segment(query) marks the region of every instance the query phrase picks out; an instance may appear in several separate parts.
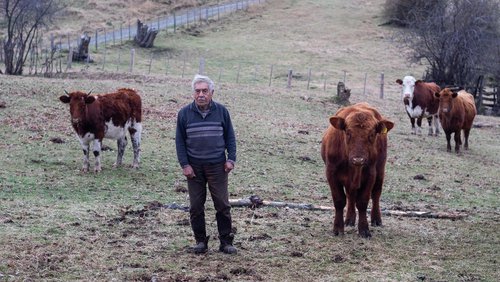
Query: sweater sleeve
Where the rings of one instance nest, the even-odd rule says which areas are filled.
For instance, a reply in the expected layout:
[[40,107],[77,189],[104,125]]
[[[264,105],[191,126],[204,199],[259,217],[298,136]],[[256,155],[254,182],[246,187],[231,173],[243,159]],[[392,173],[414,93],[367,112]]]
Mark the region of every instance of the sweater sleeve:
[[235,162],[236,162],[236,139],[235,134],[229,112],[226,108],[224,117],[225,119],[225,126],[224,130],[225,136],[225,140],[228,160]]
[[185,124],[183,120],[184,115],[182,109],[178,114],[177,118],[176,133],[175,139],[176,149],[178,161],[181,167],[183,167],[189,164],[188,159],[186,143],[186,131]]

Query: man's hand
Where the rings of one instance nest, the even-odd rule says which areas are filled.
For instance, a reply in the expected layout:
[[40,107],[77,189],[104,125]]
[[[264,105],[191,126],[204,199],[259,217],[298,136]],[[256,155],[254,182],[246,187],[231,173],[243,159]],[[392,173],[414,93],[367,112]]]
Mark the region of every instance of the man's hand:
[[188,166],[183,167],[183,172],[184,176],[186,176],[188,178],[195,178],[196,176],[194,172],[194,171],[190,165],[186,165]]
[[227,161],[226,160],[224,167],[226,173],[228,173],[234,169],[234,165],[233,162]]

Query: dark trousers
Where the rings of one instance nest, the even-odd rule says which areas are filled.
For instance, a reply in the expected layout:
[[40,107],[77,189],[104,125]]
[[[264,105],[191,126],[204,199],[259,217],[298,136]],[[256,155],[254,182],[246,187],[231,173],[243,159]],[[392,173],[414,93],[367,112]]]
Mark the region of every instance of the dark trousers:
[[216,217],[219,236],[222,243],[227,242],[232,242],[232,236],[231,232],[232,228],[228,190],[228,174],[224,169],[224,163],[213,165],[191,165],[195,173],[196,177],[188,180],[188,189],[190,201],[190,221],[194,236],[197,242],[206,241],[205,205],[207,194],[207,184],[213,201],[216,212]]

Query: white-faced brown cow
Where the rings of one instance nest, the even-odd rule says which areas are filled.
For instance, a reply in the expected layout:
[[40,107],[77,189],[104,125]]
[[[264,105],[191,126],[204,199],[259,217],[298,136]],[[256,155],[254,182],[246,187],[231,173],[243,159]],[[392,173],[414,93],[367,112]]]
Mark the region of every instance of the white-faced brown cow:
[[445,133],[447,141],[447,151],[451,153],[451,146],[450,142],[452,133],[454,133],[455,147],[455,152],[460,154],[461,136],[461,131],[464,130],[464,149],[468,150],[468,141],[469,135],[476,113],[475,101],[473,95],[463,90],[458,92],[454,91],[449,88],[445,88],[440,92],[434,95],[439,98],[439,117]]
[[122,164],[123,155],[127,144],[126,132],[128,131],[131,138],[134,154],[133,167],[138,169],[140,158],[140,149],[142,126],[142,110],[141,99],[135,90],[123,88],[113,93],[96,95],[92,95],[78,91],[61,96],[60,99],[63,103],[69,103],[70,107],[71,122],[79,140],[83,150],[84,156],[83,166],[82,170],[87,173],[89,169],[89,145],[93,140],[93,146],[92,150],[95,157],[95,164],[94,171],[97,172],[101,171],[101,164],[100,157],[103,138],[107,138],[117,140],[117,146],[118,150],[116,163],[113,166],[118,166]]
[[[437,114],[439,105],[439,101],[434,96],[435,93],[440,91],[440,87],[434,83],[430,82],[424,82],[420,80],[416,80],[413,76],[405,76],[402,80],[397,78],[396,82],[402,86],[402,99],[405,106],[405,109],[410,119],[412,128],[412,134],[421,134],[422,119],[427,118],[429,126],[428,135],[438,135],[440,126]],[[418,128],[415,127],[415,120],[416,118]]]
[[[381,213],[379,203],[384,179],[387,154],[387,132],[393,128],[394,123],[384,118],[377,110],[366,103],[359,103],[339,110],[329,120],[331,124],[323,136],[321,148],[321,155],[326,167],[326,175],[330,188],[335,209],[334,225],[333,230],[335,235],[344,234],[344,224],[354,226],[356,219],[356,207],[359,213],[358,232],[361,237],[371,237],[366,216],[368,203],[372,198],[371,221],[372,226],[378,226],[382,225]],[[347,197],[347,214],[344,222],[343,215]]]

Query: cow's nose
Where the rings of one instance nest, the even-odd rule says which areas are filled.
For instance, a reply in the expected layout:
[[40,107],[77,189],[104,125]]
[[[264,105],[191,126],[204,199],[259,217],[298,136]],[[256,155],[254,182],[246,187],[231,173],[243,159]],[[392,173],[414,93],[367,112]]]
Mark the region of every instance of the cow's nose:
[[359,166],[363,165],[365,160],[363,159],[365,158],[359,157],[354,157],[356,158],[352,158],[352,164],[358,166]]

